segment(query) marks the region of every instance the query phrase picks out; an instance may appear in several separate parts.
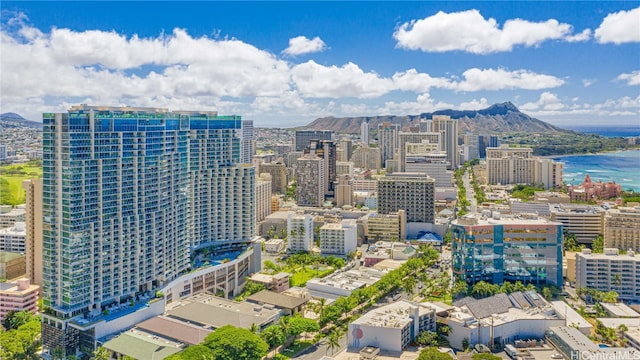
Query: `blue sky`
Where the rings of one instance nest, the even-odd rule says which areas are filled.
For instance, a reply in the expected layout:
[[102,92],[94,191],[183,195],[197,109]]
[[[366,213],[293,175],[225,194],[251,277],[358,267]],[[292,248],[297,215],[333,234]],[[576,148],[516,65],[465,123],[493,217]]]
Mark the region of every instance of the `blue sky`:
[[448,108],[479,109],[498,102],[511,101],[524,112],[548,122],[563,126],[599,125],[640,125],[640,2],[285,2],[24,2],[2,1],[0,64],[0,112],[15,112],[37,121],[43,112],[62,111],[75,104],[166,107],[171,109],[216,110],[221,114],[239,114],[254,121],[257,127],[286,127],[303,125],[321,116],[358,116],[415,114]]

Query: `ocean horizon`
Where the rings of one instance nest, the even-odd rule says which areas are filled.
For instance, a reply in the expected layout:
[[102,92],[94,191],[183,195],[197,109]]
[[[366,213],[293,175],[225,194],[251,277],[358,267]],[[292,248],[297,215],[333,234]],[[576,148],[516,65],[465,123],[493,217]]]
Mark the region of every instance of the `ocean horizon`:
[[597,134],[606,137],[635,137],[640,136],[640,124],[638,125],[608,126],[595,126],[591,125],[587,126],[561,126],[563,129],[575,131],[588,134]]
[[581,184],[588,173],[593,181],[600,181],[604,182],[613,181],[621,185],[624,190],[640,191],[640,149],[634,150],[629,150],[591,154],[573,155],[555,156],[551,158],[557,161],[564,163],[563,176],[563,181],[568,184],[577,185]]

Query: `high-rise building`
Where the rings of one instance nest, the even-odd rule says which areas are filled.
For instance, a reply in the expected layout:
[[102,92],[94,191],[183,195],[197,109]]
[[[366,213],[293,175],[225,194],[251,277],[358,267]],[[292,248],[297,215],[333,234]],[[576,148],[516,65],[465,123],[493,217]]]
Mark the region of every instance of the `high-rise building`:
[[488,143],[488,137],[485,135],[478,135],[477,137],[478,149],[478,153],[480,158],[482,159],[486,157],[486,150]]
[[309,146],[311,140],[332,140],[333,135],[333,131],[325,130],[299,130],[295,132],[295,151],[302,151]]
[[484,281],[499,285],[505,281],[531,283],[538,285],[550,284],[558,286],[562,286],[562,225],[536,216],[532,218],[495,216],[490,219],[484,219],[473,216],[465,216],[452,221],[452,259],[453,275],[456,279],[465,281],[469,284],[474,284],[480,281]]
[[334,195],[334,184],[336,180],[336,164],[337,162],[336,145],[333,141],[327,140],[311,140],[309,147],[305,149],[305,153],[314,153],[324,161],[324,195],[331,197]]
[[25,243],[26,247],[26,273],[31,283],[39,286],[43,286],[43,270],[42,266],[43,246],[43,186],[42,179],[31,179],[22,181],[22,186],[25,191],[26,203],[26,215],[25,217],[26,231]]
[[361,124],[361,128],[360,139],[362,143],[362,144],[367,145],[369,144],[369,126],[368,121],[364,120]]
[[256,181],[255,197],[256,201],[255,210],[256,208],[256,222],[264,220],[271,212],[271,199],[272,195],[271,188],[271,175],[267,173],[261,173]]
[[414,153],[412,149],[408,147],[409,151],[405,158],[405,168],[407,172],[416,173],[424,173],[435,179],[435,186],[438,188],[448,188],[453,186],[453,175],[451,171],[447,169],[446,153],[442,152],[423,152],[419,151]]
[[238,136],[241,140],[240,145],[240,158],[239,162],[243,164],[252,164],[252,158],[255,152],[254,143],[254,135],[253,120],[242,120],[241,125],[240,135]]
[[389,122],[383,122],[378,125],[378,142],[381,152],[381,161],[382,165],[386,167],[386,160],[394,160],[395,152],[398,146],[398,133],[400,129],[400,124],[392,124]]
[[356,220],[344,220],[339,223],[330,223],[323,225],[320,229],[320,248],[321,254],[338,255],[345,256],[350,252],[355,250],[357,246],[357,227]]
[[352,162],[337,162],[336,165],[336,174],[339,178],[340,175],[347,175],[350,177],[354,176],[353,175],[353,171],[354,165]]
[[479,154],[479,150],[480,146],[478,142],[478,136],[471,134],[465,134],[463,137],[463,141],[464,147],[463,156],[465,161],[474,160],[472,159],[480,158]]
[[423,173],[393,173],[378,179],[378,213],[383,214],[387,214],[396,213],[400,210],[404,210],[406,215],[406,222],[425,223],[433,223],[435,215],[435,180]]
[[543,184],[546,189],[562,186],[562,164],[549,159],[532,158],[532,148],[519,148],[511,147],[507,144],[502,144],[499,148],[486,148],[487,176],[487,180],[489,184]]
[[492,148],[499,147],[501,145],[499,137],[496,135],[489,135],[488,140],[487,147],[494,147]]
[[349,175],[342,175],[338,177],[337,183],[335,187],[336,191],[336,197],[335,195],[336,202],[336,206],[339,207],[346,205],[353,206],[353,187],[350,182]]
[[321,207],[324,200],[325,186],[325,160],[312,153],[303,156],[296,161],[296,203],[301,206]]
[[349,139],[341,139],[338,145],[340,149],[342,149],[344,153],[343,157],[344,156],[343,160],[338,160],[341,161],[349,161],[349,160],[353,154],[353,144],[351,140]]
[[367,146],[360,146],[355,150],[351,160],[356,168],[378,170],[381,168],[381,152],[380,148],[374,148]]
[[599,254],[594,253],[589,249],[583,249],[582,252],[576,254],[575,260],[576,288],[593,288],[603,292],[614,291],[618,293],[620,299],[627,300],[636,300],[640,298],[640,257],[633,250],[625,254],[619,254],[618,248],[605,248],[603,253]]
[[288,215],[287,224],[287,230],[288,248],[291,252],[304,251],[310,251],[312,246],[314,230],[313,223],[313,216],[308,214],[296,214],[291,211]]
[[603,208],[586,205],[562,205],[552,206],[550,213],[550,220],[563,223],[563,229],[575,236],[577,241],[582,244],[591,244],[596,237],[604,233],[604,225],[605,211]]
[[259,169],[259,173],[266,173],[270,174],[272,178],[271,182],[272,186],[272,192],[275,194],[282,194],[286,193],[287,189],[288,182],[287,175],[287,170],[285,164],[281,161],[277,161],[272,163],[266,163],[260,164]]
[[241,118],[237,116],[219,116],[214,112],[171,112],[165,109],[118,107],[98,107],[81,105],[72,107],[67,113],[44,113],[43,118],[43,257],[44,301],[54,314],[43,314],[43,343],[46,349],[60,348],[68,354],[82,348],[94,349],[97,334],[92,326],[84,326],[74,319],[75,315],[103,313],[108,305],[134,300],[161,288],[190,269],[190,252],[206,247],[251,241],[255,232],[255,175],[253,167],[236,165],[240,160],[240,140]]
[[437,132],[398,132],[398,156],[400,172],[406,172],[405,163],[407,151],[407,147],[410,144],[420,144],[424,143],[426,147],[429,144],[433,145],[435,149],[440,146],[441,138],[441,133]]
[[640,252],[640,207],[622,207],[608,211],[605,217],[604,228],[604,239],[605,247],[616,248],[627,250],[632,250],[636,252]]
[[432,127],[434,132],[441,132],[441,150],[446,152],[448,160],[450,164],[450,169],[456,169],[460,164],[460,157],[458,147],[458,121],[450,118],[450,116],[444,115],[433,115],[432,118],[433,123]]

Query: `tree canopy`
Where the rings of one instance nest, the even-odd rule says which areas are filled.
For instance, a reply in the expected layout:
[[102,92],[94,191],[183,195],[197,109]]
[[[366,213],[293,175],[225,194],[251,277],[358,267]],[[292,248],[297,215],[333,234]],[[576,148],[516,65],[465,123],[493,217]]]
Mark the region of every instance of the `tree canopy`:
[[421,351],[417,360],[450,360],[453,358],[448,354],[440,352],[437,348],[433,347],[429,347],[427,348],[426,348]]
[[226,325],[217,329],[208,335],[204,340],[203,345],[211,349],[213,355],[216,360],[252,360],[259,359],[265,356],[269,349],[269,345],[259,336],[246,329],[238,328],[230,325]]

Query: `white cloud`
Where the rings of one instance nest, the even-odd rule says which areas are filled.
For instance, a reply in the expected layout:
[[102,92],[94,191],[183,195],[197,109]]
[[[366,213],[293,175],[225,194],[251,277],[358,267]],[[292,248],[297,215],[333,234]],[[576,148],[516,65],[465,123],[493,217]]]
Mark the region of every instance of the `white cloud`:
[[504,69],[483,69],[473,68],[466,70],[463,74],[464,80],[456,84],[455,89],[459,91],[499,90],[508,89],[518,89],[535,90],[559,87],[564,84],[564,80],[551,75],[540,74],[523,69],[514,71],[508,71]]
[[610,43],[619,44],[633,42],[640,42],[640,7],[628,11],[624,11],[608,14],[594,33],[596,40],[600,43]]
[[293,56],[324,51],[327,47],[323,40],[319,37],[314,37],[313,39],[309,39],[304,36],[298,36],[293,38],[289,39],[289,47],[282,51],[284,52],[282,53]]
[[597,80],[593,79],[584,79],[583,78],[582,83],[585,88],[590,86]]
[[291,70],[291,76],[299,92],[305,97],[336,98],[352,97],[357,98],[372,98],[381,96],[393,90],[394,86],[391,79],[381,77],[377,74],[373,72],[365,72],[357,65],[350,62],[341,67],[333,66],[326,66],[318,64],[312,60],[296,65]]
[[413,50],[420,50],[428,52],[462,51],[479,54],[484,54],[507,51],[511,51],[514,46],[522,45],[527,47],[534,46],[549,40],[584,41],[590,39],[590,30],[586,29],[580,34],[572,35],[573,28],[570,24],[560,23],[553,18],[543,22],[532,22],[521,19],[506,20],[501,30],[494,18],[485,19],[477,9],[465,11],[452,13],[445,13],[441,11],[432,16],[417,20],[413,20],[400,25],[393,35],[397,42],[397,47]]
[[492,105],[490,104],[489,104],[486,98],[481,98],[480,100],[474,99],[470,101],[461,103],[458,107],[458,109],[463,110],[478,110],[487,108]]
[[560,110],[566,107],[565,106],[558,97],[557,95],[549,92],[543,92],[539,97],[538,101],[523,104],[519,108],[526,111],[549,110]]
[[443,78],[435,78],[425,73],[419,73],[414,69],[406,70],[408,71],[395,73],[392,77],[393,81],[397,90],[410,91],[421,93],[428,92],[432,87],[441,88],[451,88],[455,85],[449,79]]
[[637,71],[633,71],[630,73],[626,73],[620,74],[617,78],[617,80],[624,81],[629,85],[631,86],[636,85],[640,85],[640,70],[635,70]]

